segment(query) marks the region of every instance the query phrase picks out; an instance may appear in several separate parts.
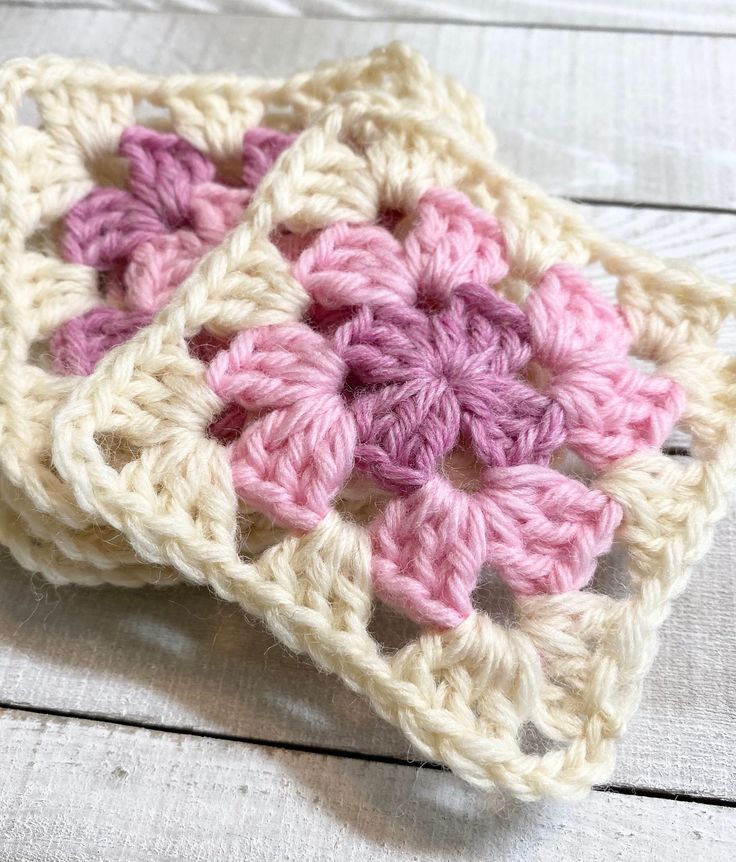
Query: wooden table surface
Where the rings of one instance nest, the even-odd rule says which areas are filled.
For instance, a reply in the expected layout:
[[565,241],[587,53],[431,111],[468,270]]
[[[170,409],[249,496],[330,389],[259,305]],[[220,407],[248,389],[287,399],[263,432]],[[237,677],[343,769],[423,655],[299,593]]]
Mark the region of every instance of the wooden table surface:
[[[366,705],[338,682],[278,646],[264,630],[203,590],[56,589],[2,557],[0,566],[0,860],[288,860],[561,859],[734,860],[736,852],[736,505],[662,631],[660,652],[646,686],[642,706],[620,746],[615,778],[581,803],[522,805],[480,795],[444,771],[417,763],[401,735],[370,714]],[[353,55],[400,37],[482,97],[504,162],[551,191],[581,200],[589,217],[612,234],[668,257],[686,257],[706,271],[736,282],[736,7],[726,0],[505,2],[430,0],[88,0],[81,9],[51,0],[0,4],[0,59],[49,52],[89,56],[157,72],[228,70],[251,74],[282,75],[324,59]],[[375,629],[387,643],[402,636],[401,621],[380,610]],[[736,349],[736,325],[722,335],[725,349]]]

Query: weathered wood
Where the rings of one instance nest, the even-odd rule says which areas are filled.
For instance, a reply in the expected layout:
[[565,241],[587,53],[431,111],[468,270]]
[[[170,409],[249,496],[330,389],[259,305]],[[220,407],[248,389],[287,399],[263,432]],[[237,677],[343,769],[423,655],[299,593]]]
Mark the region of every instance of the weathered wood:
[[[6,560],[0,576],[0,689],[4,703],[131,720],[154,725],[221,733],[241,738],[267,740],[401,757],[411,754],[402,735],[372,715],[363,701],[343,687],[336,678],[319,673],[306,659],[289,654],[258,626],[247,623],[236,608],[222,603],[203,590],[56,589],[22,572]],[[621,745],[615,783],[736,799],[736,774],[732,753],[736,747],[736,640],[732,637],[736,606],[732,573],[736,550],[736,514],[719,527],[712,552],[694,574],[690,586],[662,631],[662,648],[647,682],[642,706]],[[396,646],[409,631],[400,619],[379,608],[373,628],[384,644]]]
[[736,208],[736,102],[729,95],[736,90],[736,55],[733,39],[699,36],[654,36],[650,34],[336,20],[290,19],[15,9],[6,9],[0,33],[0,59],[49,51],[96,56],[107,61],[163,72],[222,69],[275,76],[311,66],[323,59],[359,54],[397,38],[405,40],[426,54],[438,69],[454,75],[482,97],[499,140],[499,153],[512,168],[559,194],[650,203]]
[[[225,14],[401,20],[464,22],[476,24],[505,23],[538,26],[562,26],[641,29],[669,32],[691,32],[736,33],[736,13],[730,0],[658,0],[654,3],[642,3],[637,0],[619,0],[615,4],[596,2],[592,0],[557,0],[553,3],[543,0],[464,0],[460,3],[449,0],[86,0],[77,4],[87,8],[128,11],[183,12]],[[65,0],[23,0],[25,6],[60,7],[71,5]]]
[[481,796],[447,773],[426,769],[417,772],[400,766],[79,721],[6,711],[0,713],[0,750],[3,766],[0,788],[0,829],[3,858],[24,862],[171,860],[194,862],[217,859],[282,860],[362,860],[523,859],[527,862],[551,859],[601,860],[607,858],[730,861],[736,853],[736,810],[693,803],[595,792],[575,806],[549,803],[526,805]]

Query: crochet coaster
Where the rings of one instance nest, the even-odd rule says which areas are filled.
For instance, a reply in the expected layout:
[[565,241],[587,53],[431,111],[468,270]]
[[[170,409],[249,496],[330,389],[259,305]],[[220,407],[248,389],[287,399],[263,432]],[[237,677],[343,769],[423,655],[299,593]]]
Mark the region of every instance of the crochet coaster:
[[[58,583],[142,585],[188,579],[263,620],[281,642],[338,675],[408,737],[417,751],[482,788],[499,787],[520,798],[579,795],[611,774],[615,742],[639,701],[641,681],[656,651],[655,634],[722,513],[734,466],[735,365],[713,346],[720,326],[735,306],[731,287],[601,237],[569,203],[550,198],[493,161],[493,141],[477,101],[403,45],[283,80],[215,76],[158,77],[53,57],[7,64],[0,77],[0,435],[0,538],[22,565]],[[370,626],[377,601],[392,607],[415,623],[415,634],[397,650],[379,644]],[[676,425],[690,440],[691,457],[671,457],[661,448]],[[588,278],[596,268],[617,281],[617,305],[595,290]],[[23,121],[30,101],[41,119],[35,127]],[[627,577],[609,576],[614,557]]]

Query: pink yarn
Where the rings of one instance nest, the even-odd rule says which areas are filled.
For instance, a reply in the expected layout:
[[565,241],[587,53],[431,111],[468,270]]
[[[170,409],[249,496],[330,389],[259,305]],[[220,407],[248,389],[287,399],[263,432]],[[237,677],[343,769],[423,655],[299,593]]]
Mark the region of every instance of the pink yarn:
[[[118,152],[128,163],[128,190],[96,187],[67,214],[61,249],[66,260],[93,267],[107,274],[105,297],[122,311],[116,318],[119,333],[136,330],[141,312],[152,314],[166,304],[174,290],[191,274],[200,258],[238,224],[256,185],[295,137],[268,129],[250,129],[243,135],[242,187],[233,187],[217,181],[215,165],[186,141],[174,134],[163,134],[144,127],[132,126],[122,132]],[[52,355],[56,344],[65,344],[64,358],[53,356],[54,368],[60,373],[83,373],[72,369],[92,369],[107,349],[126,339],[115,340],[92,330],[85,314],[62,325],[51,345]],[[93,314],[91,320],[102,323],[103,318]],[[80,353],[75,359],[69,355],[72,349]],[[128,323],[122,323],[128,313]]]
[[237,440],[240,436],[244,426],[248,420],[248,412],[239,405],[235,403],[229,403],[219,415],[214,418],[208,427],[207,432],[208,436],[217,440],[225,445],[232,443]]
[[166,227],[149,206],[126,192],[116,188],[95,188],[67,214],[62,242],[62,252],[65,259],[73,263],[85,264],[101,271],[109,270],[120,261],[125,261],[139,245],[166,231]]
[[206,250],[217,244],[239,223],[251,197],[251,189],[232,188],[214,183],[204,183],[196,187],[196,193],[191,202],[190,208],[192,229],[202,241]]
[[645,448],[658,448],[664,442],[684,408],[685,396],[680,386],[671,379],[638,371],[625,359],[632,337],[620,313],[597,294],[579,272],[566,265],[559,265],[549,269],[527,303],[531,339],[535,358],[552,372],[546,391],[564,411],[568,445],[593,467],[599,469]]
[[251,189],[257,187],[283,151],[287,149],[296,139],[297,135],[283,133],[276,130],[264,127],[249,129],[244,135],[243,146],[243,158],[242,179],[245,186]]
[[236,337],[228,349],[216,355],[207,370],[206,379],[210,387],[227,403],[235,404],[256,418],[247,425],[230,452],[235,489],[245,501],[266,514],[278,523],[299,530],[312,529],[327,513],[332,501],[349,476],[353,464],[354,422],[340,394],[347,369],[321,336],[302,324],[247,329]]
[[473,282],[486,286],[497,283],[508,273],[508,267],[505,257],[505,241],[498,221],[482,210],[473,207],[465,196],[453,190],[436,188],[424,194],[419,204],[416,223],[404,240],[404,252],[410,277],[426,303],[443,302],[457,286],[467,282]]
[[215,165],[185,140],[174,134],[164,134],[142,126],[132,126],[124,130],[120,138],[119,155],[127,160],[129,188],[137,200],[147,205],[161,220],[166,227],[174,230],[189,220],[193,188],[199,184],[213,181],[215,176]]
[[208,245],[193,231],[182,229],[173,233],[160,235],[142,243],[130,254],[123,278],[124,302],[129,308],[149,311],[153,313],[164,306],[177,286],[191,274],[198,260],[208,250]]
[[351,404],[358,430],[357,464],[383,488],[402,493],[421,487],[442,468],[443,459],[465,438],[479,460],[489,466],[509,466],[526,463],[545,463],[564,440],[563,413],[557,404],[514,376],[531,358],[523,311],[477,284],[464,284],[449,295],[445,307],[433,312],[399,304],[362,308],[335,332],[334,343],[359,388]]
[[204,364],[209,364],[218,353],[228,347],[230,340],[214,334],[210,332],[206,329],[202,329],[191,338],[188,342],[188,347],[189,353]]
[[557,593],[583,587],[593,575],[596,557],[610,548],[612,536],[623,516],[620,506],[600,492],[585,488],[582,484],[545,467],[522,465],[487,469],[482,475],[483,490],[471,495],[452,486],[443,476],[437,475],[411,495],[394,499],[371,526],[374,586],[381,598],[420,622],[453,628],[472,612],[471,595],[482,567],[489,563],[516,594]]
[[[682,407],[682,394],[673,382],[634,371],[624,359],[632,337],[622,317],[570,266],[550,268],[523,311],[488,289],[508,272],[499,224],[456,192],[434,189],[424,195],[402,243],[383,226],[338,224],[322,232],[294,263],[294,273],[314,299],[307,319],[326,339],[320,344],[305,326],[272,327],[262,340],[252,332],[239,335],[239,357],[218,356],[207,377],[218,395],[250,410],[272,410],[247,427],[233,450],[233,471],[240,496],[287,527],[303,530],[320,520],[347,477],[353,450],[356,468],[396,496],[371,525],[373,578],[377,594],[418,621],[446,627],[456,625],[472,611],[472,592],[483,565],[491,565],[518,594],[578,589],[590,580],[597,555],[608,549],[623,513],[619,505],[601,493],[546,467],[553,451],[565,443],[596,466],[648,446],[660,446]],[[445,458],[464,441],[482,467],[477,491],[458,490],[444,475]],[[545,391],[538,391],[518,376],[532,359],[550,371]],[[318,505],[294,506],[320,488]]]

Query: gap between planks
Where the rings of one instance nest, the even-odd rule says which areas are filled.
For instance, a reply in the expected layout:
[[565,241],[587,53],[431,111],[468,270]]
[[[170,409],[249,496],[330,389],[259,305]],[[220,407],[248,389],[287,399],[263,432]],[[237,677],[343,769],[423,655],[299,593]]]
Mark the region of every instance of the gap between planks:
[[[225,31],[233,22],[228,23],[227,21],[213,24],[201,18],[196,22],[191,22],[188,24],[182,24],[180,28],[178,19],[185,18],[188,16],[143,16],[144,21],[139,22],[137,31],[133,28],[132,38],[126,31],[126,36],[129,42],[135,43],[144,27],[150,25],[154,31],[165,29],[164,24],[170,25],[173,32],[173,36],[171,46],[171,53],[167,55],[161,62],[167,64],[171,62],[171,66],[175,66],[180,60],[170,61],[169,57],[177,57],[177,50],[181,51],[185,43],[188,44],[197,44],[191,42],[191,37],[193,33],[201,27],[203,28],[212,27],[211,40],[213,43],[217,42],[219,52],[220,42],[214,38],[219,34],[226,35]],[[667,204],[658,203],[653,206],[643,203],[642,208],[653,210],[659,210],[685,213],[690,222],[694,225],[698,223],[694,216],[698,213],[713,215],[713,218],[720,218],[725,220],[721,223],[726,224],[726,220],[731,216],[734,211],[731,207],[711,207],[706,204],[683,204],[673,200],[673,203]],[[46,40],[52,38],[51,31],[55,29],[53,24],[43,23],[42,35],[37,38],[38,32],[34,35],[32,27],[30,33],[24,30],[19,31],[18,38],[23,37],[23,39],[18,43],[24,45],[24,51],[26,45],[31,46],[26,49],[35,52],[39,47],[43,50],[47,50],[47,44]],[[580,171],[585,169],[586,161],[586,156],[580,157],[576,150],[570,163],[564,168],[564,176],[568,178],[563,184],[562,192],[566,191],[572,196],[574,193],[575,180],[579,175]],[[76,31],[77,47],[75,50],[80,50],[80,45],[84,53],[100,53],[95,47],[90,50],[90,46],[96,45],[95,40],[98,34],[98,30],[93,26],[88,30],[82,27],[81,31]],[[150,58],[154,56],[155,52],[154,49],[158,50],[164,43],[163,41],[157,41],[158,38],[155,31],[154,36],[149,37],[148,42],[144,38],[140,44],[142,58],[142,62],[152,62]],[[714,273],[733,281],[734,256],[732,251],[726,255],[720,254],[721,259],[719,263],[722,267],[724,271],[719,273]],[[254,47],[258,48],[259,37],[265,39],[274,29],[264,26],[262,20],[248,23],[254,23],[256,31],[253,40]],[[536,156],[532,161],[534,165],[539,167],[543,175],[545,171],[546,160],[542,158],[549,149],[546,142],[542,140],[542,145],[539,149],[538,160]],[[86,16],[92,23],[97,22],[106,22],[111,24],[113,20],[117,22],[124,22],[125,16],[103,16],[95,15],[93,16]],[[601,211],[606,202],[603,197],[598,198],[587,198],[588,203],[598,210],[602,215],[607,216]],[[634,209],[641,211],[638,205],[632,205],[627,202],[610,201],[615,203],[621,207],[631,207],[631,209],[622,214],[628,217],[633,214]],[[226,47],[230,52],[230,62],[236,63],[241,61],[234,60],[234,49],[236,46],[236,41],[231,39],[231,41],[225,40]],[[218,65],[228,65],[228,55],[227,50],[222,53],[218,53]],[[207,64],[209,56],[205,50],[204,54],[194,55],[194,62],[196,63],[204,57],[205,65]],[[598,140],[594,138],[591,142],[587,142],[591,151],[595,149],[598,145]],[[335,41],[328,39],[328,43],[324,50],[328,51],[334,48]],[[449,62],[448,55],[446,51],[437,58],[445,62]],[[494,100],[493,93],[490,91],[485,95],[490,105]],[[563,174],[559,169],[556,174],[552,169],[551,175],[557,179],[559,184],[559,179]],[[540,180],[539,175],[536,171],[526,171],[527,174],[535,175],[543,184],[547,184],[544,179]],[[635,141],[641,130],[633,129],[632,138]],[[32,15],[32,19],[38,24],[40,20],[39,15]],[[366,759],[378,759],[374,754],[368,754]],[[731,228],[729,219],[729,224],[728,233],[732,235],[736,234]],[[622,158],[621,163],[623,167],[627,167],[626,159]],[[637,194],[643,190],[634,188],[632,194]],[[572,142],[581,145],[587,141],[579,140]],[[0,49],[5,45],[0,34]],[[291,22],[291,30],[294,30],[295,25],[299,22]],[[115,30],[116,39],[120,36],[116,25]],[[646,218],[653,218],[652,214],[643,213]],[[532,129],[534,125],[530,120],[527,128]],[[689,239],[689,236],[686,241],[690,241],[693,245],[697,245],[697,242]],[[60,21],[65,20],[65,16],[57,16]],[[571,183],[573,187],[571,190],[566,184],[567,182]],[[378,28],[383,32],[392,28]],[[505,112],[500,111],[498,116],[503,117]],[[283,743],[275,743],[283,747],[288,747]],[[704,155],[701,153],[704,158],[708,157],[707,149]],[[114,53],[119,50],[124,52],[124,48],[119,49],[115,49]],[[103,43],[102,48],[105,50],[109,50]],[[513,134],[509,140],[513,143],[514,139]],[[673,143],[670,141],[664,140],[664,144]],[[602,144],[601,151],[605,152],[605,148]],[[84,16],[79,16],[83,24]],[[118,62],[116,52],[114,62]],[[670,240],[670,250],[674,245]],[[361,27],[361,24],[356,24],[355,28]],[[261,50],[261,62],[264,55]],[[655,194],[658,187],[655,182]],[[647,176],[642,170],[642,177]],[[605,178],[600,184],[605,185]],[[209,731],[205,731],[202,735],[206,735]],[[430,59],[432,59],[430,51],[425,52],[430,54]],[[255,65],[260,65],[257,59]],[[309,65],[306,62],[299,65]],[[509,144],[507,140],[507,151],[509,148]],[[351,28],[350,32],[354,32],[354,28]],[[512,38],[511,31],[508,38]],[[606,168],[605,161],[602,167]],[[361,704],[361,709],[366,708]],[[150,54],[146,53],[150,48]],[[48,16],[53,19],[54,15]],[[429,38],[426,40],[429,45]],[[280,27],[282,22],[278,22]],[[661,43],[661,39],[656,41]],[[627,189],[631,193],[632,189]],[[665,217],[668,212],[664,212]],[[708,223],[712,223],[709,218]],[[239,739],[239,737],[234,737],[234,739]],[[401,762],[400,757],[397,761]],[[290,41],[286,39],[287,44]],[[447,42],[444,47],[447,48]],[[572,44],[571,49],[575,47]],[[273,52],[276,53],[275,47]],[[622,43],[626,41],[622,39]],[[663,184],[662,188],[666,188]],[[100,30],[103,29],[100,25]],[[346,29],[346,36],[348,32]],[[634,160],[630,162],[633,164]],[[513,79],[511,83],[513,85]]]
[[563,198],[576,205],[585,205],[598,208],[609,207],[636,210],[648,210],[670,212],[697,213],[715,215],[736,215],[736,207],[721,207],[701,205],[669,204],[664,202],[616,200],[594,197],[567,197],[563,195]]
[[[237,740],[267,740],[283,747],[357,752],[359,759],[420,760],[399,732],[380,720],[334,676],[321,673],[308,661],[281,648],[260,625],[249,623],[238,607],[218,601],[206,591],[189,588],[135,590],[38,587],[8,559],[0,583],[0,686],[5,701],[16,708],[102,718],[145,727],[179,728],[181,732]],[[712,554],[693,575],[687,601],[678,602],[648,683],[640,712],[619,745],[619,762],[612,782],[617,786],[663,789],[666,794],[715,799],[736,799],[731,771],[734,726],[731,721],[736,692],[731,674],[736,647],[727,633],[736,608],[728,572],[736,553],[736,516],[720,524]],[[400,618],[377,606],[371,626],[377,638],[389,651],[407,640]],[[479,603],[486,608],[488,598],[480,588]]]
[[[29,714],[43,717],[75,720],[116,727],[136,729],[187,737],[216,740],[292,752],[370,762],[413,769],[427,769],[444,773],[450,772],[445,766],[434,762],[406,759],[394,756],[287,741],[245,736],[122,718],[88,712],[42,708],[24,704],[0,701],[0,709],[8,713]],[[726,808],[736,808],[736,799],[670,791],[662,788],[609,783],[592,787],[593,792],[598,792],[658,799]]]
[[0,713],[0,740],[5,768],[0,779],[0,829],[5,857],[20,862],[75,859],[80,862],[155,859],[190,862],[240,858],[308,861],[335,858],[377,862],[383,860],[515,859],[536,862],[560,857],[589,862],[603,858],[623,858],[634,862],[664,857],[676,862],[707,857],[710,862],[730,862],[734,853],[734,809],[596,791],[573,805],[546,800],[530,806],[495,794],[480,794],[449,774],[432,769],[411,771],[387,764],[364,762],[195,737],[185,737],[64,718],[46,717],[16,711]]

